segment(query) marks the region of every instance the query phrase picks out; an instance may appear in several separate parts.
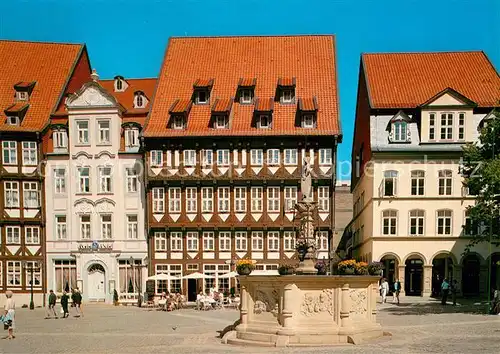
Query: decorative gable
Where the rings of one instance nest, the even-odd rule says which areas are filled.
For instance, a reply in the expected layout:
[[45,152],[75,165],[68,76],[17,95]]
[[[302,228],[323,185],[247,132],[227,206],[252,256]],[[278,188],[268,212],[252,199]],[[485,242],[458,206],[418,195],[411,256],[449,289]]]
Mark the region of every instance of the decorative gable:
[[95,81],[91,81],[83,85],[81,89],[77,92],[69,97],[66,102],[66,106],[69,108],[76,108],[99,107],[118,107],[119,105],[115,98],[111,95]]
[[431,108],[439,107],[452,107],[457,106],[464,107],[473,107],[477,104],[455,90],[451,88],[447,88],[432,97],[421,105],[421,107],[433,107]]

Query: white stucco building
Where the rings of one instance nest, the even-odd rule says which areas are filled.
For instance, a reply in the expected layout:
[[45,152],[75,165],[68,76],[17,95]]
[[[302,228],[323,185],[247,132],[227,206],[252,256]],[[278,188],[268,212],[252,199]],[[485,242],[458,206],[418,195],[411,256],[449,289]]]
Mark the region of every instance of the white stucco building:
[[45,186],[47,215],[47,288],[59,293],[77,286],[82,291],[84,301],[99,301],[112,302],[114,289],[118,291],[120,298],[135,299],[139,290],[144,292],[146,277],[147,241],[144,228],[145,208],[144,186],[141,182],[142,170],[142,159],[139,135],[147,113],[154,86],[155,79],[127,80],[119,76],[109,81],[98,81],[98,77],[94,72],[93,80],[67,99],[67,122],[51,122],[53,151],[47,157]]

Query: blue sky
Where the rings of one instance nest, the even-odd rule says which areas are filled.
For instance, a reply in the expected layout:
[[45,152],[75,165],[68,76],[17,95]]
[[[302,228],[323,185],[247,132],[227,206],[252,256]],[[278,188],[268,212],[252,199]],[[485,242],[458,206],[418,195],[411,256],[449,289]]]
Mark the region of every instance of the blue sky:
[[[118,74],[128,77],[149,77],[158,75],[167,40],[171,36],[307,34],[336,34],[337,42],[341,117],[344,139],[339,150],[339,160],[350,160],[360,54],[364,52],[484,50],[498,70],[500,66],[500,1],[496,0],[350,0],[273,0],[224,0],[116,1],[68,0],[60,1],[40,0],[18,1],[20,0],[0,1],[0,38],[7,39],[87,43],[92,65],[104,79]],[[349,171],[338,171],[344,175]]]

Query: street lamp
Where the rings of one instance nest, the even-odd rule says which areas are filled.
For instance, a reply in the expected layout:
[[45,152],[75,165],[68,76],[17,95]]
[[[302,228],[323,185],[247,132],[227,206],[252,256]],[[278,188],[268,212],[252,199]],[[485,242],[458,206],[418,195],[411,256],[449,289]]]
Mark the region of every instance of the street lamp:
[[34,272],[38,272],[42,265],[40,261],[31,262],[25,261],[23,261],[22,264],[23,269],[26,271],[26,275],[29,271],[30,275],[30,303],[29,308],[30,310],[34,310],[34,288],[33,290],[34,282]]
[[132,270],[132,274],[134,274],[134,267],[138,269],[139,271],[139,279],[137,287],[138,295],[138,301],[137,306],[141,308],[142,302],[141,292],[142,278],[142,268],[144,268],[148,266],[148,259],[145,259],[144,264],[133,264],[135,263],[135,259],[131,256],[129,260],[130,265]]

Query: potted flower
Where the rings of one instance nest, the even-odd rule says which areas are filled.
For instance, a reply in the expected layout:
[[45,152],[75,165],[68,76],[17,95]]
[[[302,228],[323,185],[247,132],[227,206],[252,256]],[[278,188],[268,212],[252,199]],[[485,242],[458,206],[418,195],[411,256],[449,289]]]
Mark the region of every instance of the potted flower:
[[236,266],[236,270],[239,275],[249,275],[255,268],[255,261],[248,259],[241,259],[237,261]]
[[295,270],[295,266],[286,263],[282,263],[278,268],[278,273],[281,275],[290,275],[294,274]]
[[327,273],[327,264],[324,260],[320,260],[316,262],[315,267],[317,270],[317,274],[320,275],[326,275]]
[[351,260],[347,260],[341,261],[338,265],[338,270],[340,274],[349,275],[353,275],[355,272],[356,261],[352,259]]
[[376,262],[371,262],[368,266],[368,271],[370,275],[382,275],[382,270],[383,272],[384,267],[383,263],[374,261]]
[[357,262],[355,266],[355,274],[360,275],[368,275],[368,263],[364,262]]
[[295,248],[298,254],[298,257],[300,261],[304,261],[305,257],[307,254],[311,245],[304,239],[298,239],[296,243]]

